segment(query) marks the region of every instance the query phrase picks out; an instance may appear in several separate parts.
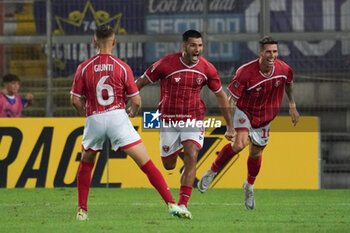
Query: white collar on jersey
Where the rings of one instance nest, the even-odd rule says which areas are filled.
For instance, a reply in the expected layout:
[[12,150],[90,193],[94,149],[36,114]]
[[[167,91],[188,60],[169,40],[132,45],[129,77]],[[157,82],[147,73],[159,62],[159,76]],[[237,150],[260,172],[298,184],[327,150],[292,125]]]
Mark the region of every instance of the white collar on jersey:
[[264,75],[264,74],[259,68],[259,72],[263,77],[267,78],[271,78],[274,74],[275,69],[275,65],[273,65],[273,68],[271,74],[268,76]]
[[197,63],[194,64],[190,66],[184,63],[182,59],[182,57],[179,57],[180,60],[182,64],[189,68],[193,68],[194,67],[199,63],[200,59],[200,57],[197,62]]

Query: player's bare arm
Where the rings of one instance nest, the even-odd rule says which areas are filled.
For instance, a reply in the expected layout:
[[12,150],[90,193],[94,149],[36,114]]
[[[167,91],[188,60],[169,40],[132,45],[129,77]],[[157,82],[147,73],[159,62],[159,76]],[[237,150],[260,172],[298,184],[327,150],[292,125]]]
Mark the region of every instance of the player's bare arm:
[[294,102],[293,91],[293,86],[294,86],[293,82],[289,82],[291,83],[286,83],[285,91],[287,95],[289,102],[289,114],[290,114],[293,125],[296,126],[296,125],[299,120],[299,114],[297,110],[295,100]]
[[73,95],[71,95],[71,103],[78,113],[82,116],[86,116],[85,101],[83,98]]
[[230,141],[232,141],[235,135],[235,131],[233,125],[233,121],[232,112],[228,101],[227,96],[223,90],[219,91],[221,92],[216,93],[216,96],[219,107],[223,116],[224,116],[226,123],[226,128],[225,137]]
[[140,90],[145,86],[149,84],[151,82],[143,75],[135,81],[136,84],[139,90]]
[[236,107],[237,99],[235,98],[231,95],[229,95],[228,98],[229,103],[230,107],[231,110],[233,115],[234,115]]
[[136,95],[131,97],[130,96],[129,100],[131,103],[130,107],[127,110],[127,112],[130,118],[131,116],[132,118],[136,116],[141,106],[141,99],[139,95]]
[[[236,107],[236,104],[238,99],[234,98],[231,94],[230,96],[229,94],[228,99],[230,111],[232,115],[233,116],[234,116]],[[237,135],[236,131],[234,131],[234,136],[232,140],[230,141],[234,141],[234,139],[235,139]]]

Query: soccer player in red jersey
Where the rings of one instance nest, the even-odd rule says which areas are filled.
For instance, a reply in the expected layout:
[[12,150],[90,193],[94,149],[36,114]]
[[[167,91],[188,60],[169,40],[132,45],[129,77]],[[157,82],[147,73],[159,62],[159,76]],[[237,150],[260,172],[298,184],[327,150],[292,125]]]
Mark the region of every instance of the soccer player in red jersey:
[[[92,172],[94,165],[97,152],[101,151],[106,138],[110,140],[114,150],[121,149],[131,156],[136,163],[147,176],[150,182],[157,190],[167,205],[171,215],[185,218],[189,218],[188,214],[175,204],[175,201],[161,173],[153,164],[139,135],[131,123],[128,117],[134,117],[139,110],[141,103],[138,89],[134,81],[133,73],[128,65],[116,57],[112,55],[112,50],[116,43],[114,31],[109,25],[102,25],[96,31],[94,37],[94,43],[98,50],[98,54],[89,59],[78,66],[71,91],[71,103],[80,114],[87,117],[85,124],[82,142],[82,155],[79,169],[77,175],[78,201],[78,207],[77,220],[84,221],[88,219],[87,210],[87,202]],[[131,102],[131,106],[125,111],[126,104],[125,101],[128,97]]]
[[219,106],[227,123],[227,130],[225,135],[230,141],[234,134],[232,118],[227,97],[222,88],[221,83],[216,68],[201,55],[203,47],[202,36],[197,30],[188,30],[183,35],[182,52],[176,53],[164,57],[149,67],[146,71],[136,82],[139,90],[150,83],[160,81],[161,97],[159,104],[159,109],[162,121],[166,122],[167,128],[162,127],[160,134],[160,146],[162,161],[165,169],[170,170],[175,168],[178,154],[184,148],[184,168],[181,175],[180,182],[180,198],[177,204],[190,214],[187,208],[187,204],[192,192],[192,186],[195,178],[197,158],[199,151],[202,147],[204,139],[204,127],[175,127],[173,123],[192,121],[203,121],[206,108],[200,97],[200,92],[204,85],[208,85],[209,89],[215,93]]
[[207,191],[210,184],[219,170],[249,143],[249,155],[247,163],[248,172],[247,179],[244,183],[243,187],[245,194],[245,205],[247,209],[251,210],[255,208],[255,202],[253,189],[253,185],[261,166],[262,153],[268,142],[269,137],[270,123],[276,116],[279,110],[282,101],[284,90],[289,100],[289,111],[292,122],[295,126],[299,120],[299,116],[293,96],[293,70],[285,63],[277,58],[278,54],[278,42],[267,35],[259,41],[260,46],[259,51],[259,58],[245,64],[238,69],[234,78],[228,87],[229,96],[229,100],[234,112],[234,126],[236,133],[234,140],[230,143],[223,147],[218,156],[211,166],[198,183],[198,188],[202,193]]

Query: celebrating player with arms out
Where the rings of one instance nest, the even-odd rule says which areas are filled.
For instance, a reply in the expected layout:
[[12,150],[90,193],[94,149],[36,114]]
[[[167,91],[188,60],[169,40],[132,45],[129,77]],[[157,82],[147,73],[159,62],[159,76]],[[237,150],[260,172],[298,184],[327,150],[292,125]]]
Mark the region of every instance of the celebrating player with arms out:
[[[136,82],[139,90],[150,83],[160,81],[161,93],[161,98],[159,104],[159,109],[161,113],[161,118],[166,122],[175,122],[191,120],[203,121],[206,110],[204,103],[200,98],[200,91],[204,85],[208,85],[209,89],[215,93],[220,108],[227,123],[226,137],[231,140],[234,134],[231,114],[226,94],[223,92],[220,79],[214,66],[201,56],[203,46],[201,34],[197,31],[193,30],[188,30],[183,35],[183,39],[182,52],[177,53],[166,56],[161,59],[148,68],[144,74]],[[165,169],[170,170],[175,168],[178,154],[184,148],[184,157],[183,155],[184,167],[180,180],[181,185],[180,190],[180,198],[177,204],[191,215],[187,208],[187,204],[192,192],[192,186],[195,178],[197,158],[200,149],[202,148],[204,139],[204,127],[183,128],[168,125],[166,129],[161,128],[160,137],[160,146],[162,161]]]
[[[128,118],[128,116],[133,117],[137,114],[141,103],[139,93],[134,81],[133,73],[128,65],[116,57],[112,55],[112,50],[116,43],[114,31],[109,25],[102,25],[96,30],[95,34],[94,43],[99,49],[98,54],[78,66],[71,91],[71,103],[82,116],[87,116],[82,142],[82,155],[80,165],[77,176],[78,200],[78,209],[77,220],[84,221],[88,219],[87,210],[87,203],[92,171],[95,161],[96,153],[102,150],[103,144],[107,138],[110,140],[114,150],[121,149],[131,156],[140,168],[147,176],[150,182],[157,190],[165,202],[168,206],[170,214],[185,218],[190,218],[181,208],[176,205],[173,197],[161,173],[153,164],[139,135]],[[131,105],[128,109],[128,115],[125,109],[125,101],[128,97],[131,101]]]
[[291,119],[294,126],[298,123],[299,116],[293,96],[293,71],[287,64],[277,58],[278,54],[278,49],[277,42],[270,37],[265,37],[260,40],[259,58],[252,61],[242,66],[238,69],[234,78],[228,88],[230,94],[229,100],[234,111],[234,127],[236,131],[236,136],[234,141],[224,146],[209,170],[208,169],[198,183],[198,188],[202,193],[207,191],[210,184],[219,170],[249,143],[249,155],[247,163],[248,172],[247,179],[244,183],[243,187],[245,194],[245,205],[247,209],[251,210],[255,208],[255,202],[253,189],[253,185],[260,169],[263,151],[268,142],[269,137],[270,123],[278,113],[282,101],[284,89],[286,93],[289,101]]

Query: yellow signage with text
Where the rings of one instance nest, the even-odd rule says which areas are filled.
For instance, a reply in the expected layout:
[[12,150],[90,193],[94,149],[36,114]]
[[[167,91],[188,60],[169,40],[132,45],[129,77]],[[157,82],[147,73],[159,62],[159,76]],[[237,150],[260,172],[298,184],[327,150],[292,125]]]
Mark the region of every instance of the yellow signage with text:
[[[81,154],[81,143],[85,118],[2,118],[0,122],[0,188],[8,188],[23,187],[27,188],[42,187],[76,187],[76,175]],[[289,117],[278,117],[271,123],[270,140],[263,153],[262,166],[255,184],[255,188],[281,189],[317,189],[319,185],[319,142],[318,117],[302,117],[295,128],[292,124]],[[114,152],[107,144],[102,152],[98,153],[92,177],[92,187],[105,187],[107,183],[111,187],[152,187],[147,178],[130,157],[123,152]],[[141,137],[153,162],[161,170],[170,188],[178,188],[180,173],[183,166],[181,156],[178,157],[176,169],[168,171],[163,168],[160,156],[159,139],[159,130],[153,130],[143,129],[142,117],[130,119]],[[248,147],[237,155],[221,170],[212,183],[212,187],[219,188],[240,188],[247,176],[247,159],[249,152]],[[220,128],[206,128],[204,145],[199,154],[196,179],[199,179],[210,166],[223,146],[229,143],[222,134],[226,131],[224,126]],[[218,121],[223,118],[215,116]]]

